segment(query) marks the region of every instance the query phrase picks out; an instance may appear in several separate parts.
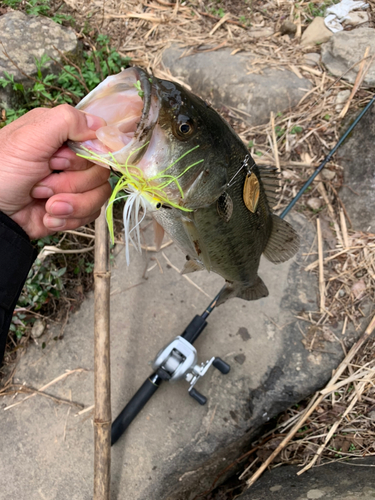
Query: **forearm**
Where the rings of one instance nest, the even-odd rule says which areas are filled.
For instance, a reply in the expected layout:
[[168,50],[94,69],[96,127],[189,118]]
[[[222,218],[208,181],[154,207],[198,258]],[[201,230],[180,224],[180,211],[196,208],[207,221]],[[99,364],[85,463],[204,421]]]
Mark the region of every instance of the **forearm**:
[[31,244],[28,236],[16,223],[0,211],[0,363],[1,365],[4,354],[7,336],[12,317],[13,312],[29,271],[37,255],[37,251]]

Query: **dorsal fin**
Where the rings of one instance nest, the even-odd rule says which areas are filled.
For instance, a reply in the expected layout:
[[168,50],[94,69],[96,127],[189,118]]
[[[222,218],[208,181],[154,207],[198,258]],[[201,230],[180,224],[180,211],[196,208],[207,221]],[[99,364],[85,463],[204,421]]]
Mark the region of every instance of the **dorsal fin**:
[[258,165],[259,173],[267,198],[267,200],[271,208],[277,204],[279,198],[280,184],[280,174],[276,167],[259,167]]
[[284,220],[279,218],[276,214],[272,214],[272,231],[266,247],[263,253],[267,259],[276,264],[284,262],[293,257],[298,250],[299,246],[299,237],[291,225]]

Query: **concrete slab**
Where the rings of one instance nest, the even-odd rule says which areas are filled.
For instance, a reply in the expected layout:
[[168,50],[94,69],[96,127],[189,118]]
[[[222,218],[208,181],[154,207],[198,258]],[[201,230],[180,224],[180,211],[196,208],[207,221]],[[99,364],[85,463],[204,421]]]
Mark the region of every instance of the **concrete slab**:
[[[187,395],[187,382],[164,383],[112,451],[112,498],[139,500],[190,500],[198,493],[206,490],[218,473],[247,447],[263,423],[324,384],[342,357],[340,343],[321,343],[318,351],[307,352],[302,341],[306,324],[295,318],[300,311],[316,309],[317,286],[315,277],[302,271],[307,262],[303,254],[309,251],[314,239],[314,230],[303,217],[294,213],[292,222],[301,235],[302,247],[295,259],[278,267],[263,261],[260,274],[270,291],[270,297],[251,303],[233,299],[218,308],[209,319],[208,326],[196,343],[200,361],[217,355],[231,364],[231,372],[225,376],[212,369],[196,388],[208,397],[208,405],[201,407]],[[202,312],[224,283],[220,277],[205,272],[188,275],[208,296],[196,288],[167,264],[162,254],[137,255],[133,250],[129,269],[125,264],[124,252],[118,253],[112,273],[111,294],[112,408],[114,418],[152,371],[148,363],[163,346],[183,331],[194,315]],[[7,396],[0,401],[0,424],[3,431],[0,452],[0,498],[23,500],[87,500],[92,498],[93,468],[93,445],[92,410],[77,416],[77,408],[38,395],[4,412],[7,406],[23,400],[24,395],[13,399]],[[49,387],[46,392],[57,397],[81,403],[87,408],[93,404],[93,295],[71,316],[62,340],[53,340],[60,332],[60,326],[52,328],[30,348],[19,364],[16,375],[19,382],[38,388],[70,370],[77,370]],[[174,245],[163,250],[168,259],[179,268],[184,264],[184,255]],[[145,268],[148,280],[142,278]],[[42,341],[48,345],[42,350]]]

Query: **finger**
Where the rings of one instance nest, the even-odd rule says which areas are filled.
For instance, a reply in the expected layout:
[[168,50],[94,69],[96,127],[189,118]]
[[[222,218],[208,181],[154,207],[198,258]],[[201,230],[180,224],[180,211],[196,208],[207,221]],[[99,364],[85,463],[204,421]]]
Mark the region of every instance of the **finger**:
[[[51,109],[36,109],[29,112],[21,125],[12,134],[12,144],[18,146],[18,151],[27,154],[29,161],[35,158],[41,161],[41,157],[48,159],[68,140],[77,141],[83,141],[96,138],[95,131],[107,123],[101,118],[80,111],[66,104],[64,104]],[[25,127],[29,128],[32,127],[32,135],[25,133]]]
[[90,191],[99,187],[105,183],[109,177],[110,171],[102,167],[96,165],[86,170],[78,171],[67,171],[58,173],[54,173],[48,176],[36,185],[31,192],[31,196],[36,199],[45,199],[57,194],[68,193],[83,193]]
[[48,234],[52,234],[57,231],[68,230],[73,230],[90,223],[91,222],[98,218],[101,212],[99,209],[96,213],[91,214],[87,217],[79,219],[58,219],[54,218],[47,214],[43,217],[43,222],[48,232]]
[[64,145],[52,156],[49,162],[50,168],[52,170],[84,170],[89,168],[94,164],[86,159],[78,156],[68,147]]
[[58,194],[48,199],[46,206],[46,212],[52,217],[62,219],[78,219],[85,218],[97,212],[109,197],[111,194],[111,187],[108,181],[95,189],[80,194],[66,193]]

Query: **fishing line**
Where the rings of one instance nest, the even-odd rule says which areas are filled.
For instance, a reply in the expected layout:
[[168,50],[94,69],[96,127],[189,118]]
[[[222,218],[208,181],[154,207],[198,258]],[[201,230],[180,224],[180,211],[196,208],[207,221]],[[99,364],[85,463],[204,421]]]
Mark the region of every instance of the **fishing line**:
[[[375,94],[366,106],[357,117],[332,149],[314,172],[279,216],[283,220],[285,217],[294,206],[314,180],[319,174],[328,162],[330,161],[337,150],[347,138],[359,122],[369,110],[375,101]],[[209,316],[216,306],[217,301],[225,288],[225,284],[223,287],[206,309],[202,315],[202,318],[205,319]],[[242,164],[239,171],[243,169],[243,165]],[[231,180],[232,183],[234,177]],[[238,172],[234,175],[236,176]]]
[[[347,70],[334,80],[324,93],[323,96],[313,102],[307,111],[299,116],[299,119],[303,119],[307,117],[311,114],[311,111],[314,107],[328,96],[330,90],[347,74],[354,68],[358,65],[364,61],[373,57],[374,56],[370,55],[363,58],[359,61],[350,66]],[[276,143],[278,144],[284,139],[285,133],[277,139]],[[272,146],[268,146],[265,152],[266,155],[272,151]],[[288,120],[288,116],[280,122],[282,123]],[[304,96],[300,101],[298,105],[304,100],[306,96]]]

